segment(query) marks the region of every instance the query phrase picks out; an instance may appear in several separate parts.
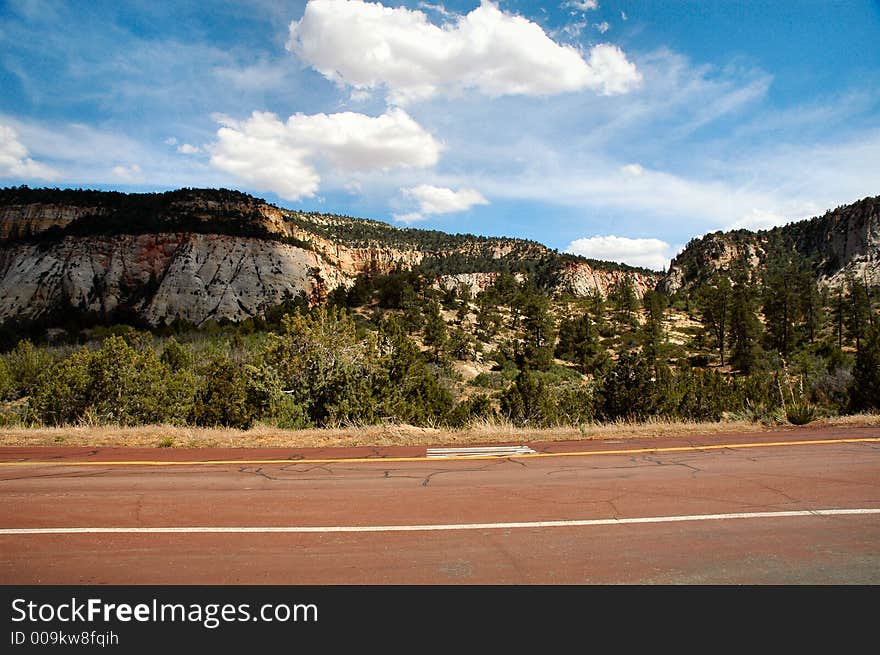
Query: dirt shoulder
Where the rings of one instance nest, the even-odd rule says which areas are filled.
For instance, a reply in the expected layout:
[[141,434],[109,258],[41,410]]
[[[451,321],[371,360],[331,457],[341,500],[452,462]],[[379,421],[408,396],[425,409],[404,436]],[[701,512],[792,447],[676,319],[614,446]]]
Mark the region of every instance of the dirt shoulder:
[[248,430],[194,428],[158,425],[131,427],[0,428],[0,447],[40,447],[44,446],[162,448],[274,448],[278,447],[319,448],[466,445],[502,443],[539,443],[621,439],[638,439],[675,436],[681,437],[854,427],[880,427],[880,415],[860,415],[813,421],[808,426],[796,427],[790,425],[772,426],[744,421],[730,421],[713,423],[653,422],[635,424],[625,423],[540,429],[518,428],[503,424],[488,424],[464,430],[433,429],[404,425],[389,425],[333,429],[287,430],[261,426]]

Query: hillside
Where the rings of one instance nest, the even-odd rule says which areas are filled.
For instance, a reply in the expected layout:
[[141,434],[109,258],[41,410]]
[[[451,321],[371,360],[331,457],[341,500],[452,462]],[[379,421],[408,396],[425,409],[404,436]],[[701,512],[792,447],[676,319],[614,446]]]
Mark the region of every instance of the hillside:
[[691,241],[673,261],[661,287],[668,294],[697,287],[708,279],[715,271],[729,271],[731,262],[744,256],[754,269],[761,270],[771,257],[786,256],[799,258],[810,266],[817,281],[821,286],[839,286],[849,276],[853,276],[870,285],[880,284],[880,196],[875,196],[828,211],[822,216],[756,232],[745,230],[712,233]]
[[395,227],[378,221],[281,209],[249,195],[230,190],[184,189],[163,193],[144,194],[17,187],[0,191],[0,320],[53,322],[53,317],[75,311],[115,320],[130,319],[158,326],[179,320],[199,326],[208,320],[237,321],[258,315],[302,295],[312,304],[322,302],[333,289],[353,286],[358,276],[386,274],[396,269],[413,270],[433,279],[439,287],[467,285],[473,293],[490,286],[501,272],[526,275],[545,290],[583,295],[594,291],[604,295],[620,277],[630,277],[638,295],[656,286],[660,276],[652,271],[557,253],[534,241]]

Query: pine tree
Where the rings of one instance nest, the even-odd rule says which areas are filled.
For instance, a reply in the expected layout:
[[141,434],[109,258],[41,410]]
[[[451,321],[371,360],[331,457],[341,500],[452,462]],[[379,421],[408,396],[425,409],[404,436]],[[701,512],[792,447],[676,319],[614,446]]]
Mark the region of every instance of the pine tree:
[[638,309],[638,300],[631,276],[627,275],[621,275],[614,283],[609,290],[609,295],[614,305],[618,321],[621,326],[632,328],[638,326],[638,321],[636,313]]
[[731,352],[730,363],[734,369],[750,374],[755,368],[759,360],[761,351],[760,343],[761,331],[761,325],[755,310],[757,298],[747,265],[743,260],[733,266],[733,283],[730,310],[730,328],[729,326]]
[[697,302],[704,328],[711,334],[715,347],[719,350],[721,365],[725,366],[725,358],[728,335],[732,289],[728,278],[716,272],[708,282],[697,292]]
[[845,318],[845,325],[848,336],[855,344],[858,351],[861,346],[861,341],[872,321],[872,316],[869,292],[866,284],[856,279],[850,279],[849,284],[849,298],[848,307]]
[[771,261],[765,274],[764,283],[763,311],[766,323],[766,333],[768,346],[778,351],[783,357],[787,357],[794,351],[800,340],[801,334],[800,326],[803,314],[799,268],[791,259],[783,258]]
[[668,305],[668,299],[665,294],[655,291],[650,291],[643,297],[643,304],[646,314],[646,320],[642,330],[643,352],[657,374],[659,364],[664,357],[667,349],[667,337],[664,324],[665,320],[664,312]]
[[858,411],[875,410],[880,409],[880,325],[869,325],[860,341],[853,369],[853,380],[850,394],[852,409]]
[[575,363],[582,372],[587,373],[592,372],[596,358],[603,350],[599,342],[599,335],[595,325],[587,312],[577,316],[561,321],[558,333],[558,341],[555,351],[556,357]]
[[600,387],[602,418],[608,421],[623,419],[640,420],[654,413],[655,405],[655,392],[650,364],[642,354],[637,352],[627,352],[622,354],[615,365],[602,380]]
[[834,319],[835,329],[835,333],[837,337],[837,348],[842,351],[844,332],[844,328],[847,312],[847,306],[844,294],[844,288],[841,284],[836,290],[832,314]]
[[433,347],[433,361],[440,361],[442,358],[443,349],[447,341],[448,335],[447,325],[441,314],[439,304],[433,300],[428,302],[425,308],[425,320],[423,332],[424,340],[425,345]]
[[527,294],[521,307],[522,323],[521,346],[520,353],[521,357],[520,368],[527,366],[535,370],[544,371],[550,368],[552,363],[555,338],[553,320],[548,311],[549,304],[546,296],[538,292]]

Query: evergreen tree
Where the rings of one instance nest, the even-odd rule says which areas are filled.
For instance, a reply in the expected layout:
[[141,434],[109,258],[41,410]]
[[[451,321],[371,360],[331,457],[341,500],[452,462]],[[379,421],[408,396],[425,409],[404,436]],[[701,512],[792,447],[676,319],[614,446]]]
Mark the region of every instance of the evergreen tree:
[[733,267],[733,285],[731,295],[729,327],[731,352],[730,363],[733,368],[744,373],[751,373],[758,364],[761,353],[760,339],[761,335],[761,324],[756,314],[757,297],[747,263],[739,260]]
[[520,368],[527,366],[535,370],[545,371],[550,368],[552,363],[555,338],[553,320],[548,311],[549,305],[546,295],[536,292],[527,292],[521,309],[522,319],[521,348],[519,353],[521,361]]
[[697,294],[697,302],[704,328],[712,337],[715,347],[719,350],[721,365],[725,365],[725,358],[728,335],[732,289],[728,278],[716,272],[708,282],[700,288]]
[[602,380],[600,387],[602,418],[610,422],[621,419],[641,420],[654,413],[655,407],[655,393],[650,362],[639,352],[624,352],[615,365]]
[[515,424],[521,426],[546,426],[555,422],[556,416],[556,405],[546,385],[540,375],[532,372],[527,366],[520,371],[514,383],[501,396],[500,403],[502,415]]
[[798,274],[797,285],[801,302],[801,309],[804,331],[810,344],[814,343],[825,319],[823,299],[812,273],[806,266],[802,266]]
[[613,303],[619,324],[624,327],[633,328],[638,325],[638,319],[636,313],[638,309],[638,298],[636,294],[632,279],[630,275],[620,275],[609,290],[609,296]]
[[802,303],[803,305],[801,278],[797,265],[789,258],[779,257],[769,262],[764,278],[763,314],[765,318],[767,343],[769,347],[778,351],[783,357],[787,357],[794,351],[800,340],[801,332],[799,328],[803,314]]
[[841,351],[843,346],[844,328],[847,314],[847,305],[844,293],[844,287],[841,285],[837,287],[834,298],[834,303],[832,313],[834,320],[835,332],[837,339],[837,346]]
[[607,324],[605,308],[605,299],[598,290],[592,290],[587,297],[587,301],[588,311],[595,325],[597,331],[601,336],[611,336],[605,332],[609,332]]
[[476,319],[476,323],[477,335],[480,340],[487,342],[496,335],[502,324],[502,317],[496,306],[493,295],[487,293],[483,293],[478,296],[477,302],[478,308]]
[[575,363],[582,372],[587,373],[592,372],[597,357],[603,350],[599,342],[599,336],[595,326],[588,313],[584,313],[579,316],[562,320],[559,327],[558,340],[555,351],[556,357]]
[[869,291],[866,284],[856,279],[849,279],[849,298],[848,309],[845,319],[845,326],[849,339],[855,342],[856,349],[860,351],[861,341],[872,321],[872,315]]
[[668,305],[668,299],[666,295],[657,291],[648,291],[643,298],[643,305],[645,309],[646,319],[642,332],[643,352],[650,363],[656,374],[660,362],[664,359],[667,348],[667,336],[665,328],[665,317],[664,313]]
[[859,411],[868,411],[880,409],[880,325],[869,325],[860,341],[853,368],[853,379],[850,394],[852,409]]
[[442,316],[439,303],[434,300],[430,300],[425,307],[425,321],[423,331],[423,338],[425,345],[432,347],[433,353],[433,358],[435,362],[441,361],[443,350],[448,338],[448,332],[446,323]]

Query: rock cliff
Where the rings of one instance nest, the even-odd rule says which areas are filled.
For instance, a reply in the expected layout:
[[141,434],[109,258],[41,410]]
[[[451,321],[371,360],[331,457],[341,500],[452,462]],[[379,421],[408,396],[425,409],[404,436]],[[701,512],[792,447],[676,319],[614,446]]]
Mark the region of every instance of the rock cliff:
[[0,189],[0,321],[52,321],[73,311],[92,314],[100,320],[137,319],[157,326],[179,320],[198,325],[210,320],[240,321],[301,295],[313,304],[322,302],[337,286],[351,286],[359,274],[382,275],[397,269],[419,270],[443,287],[467,285],[475,294],[491,285],[501,271],[511,271],[523,280],[530,265],[540,262],[543,269],[556,271],[557,289],[580,294],[597,289],[603,294],[619,275],[633,274],[638,294],[656,283],[648,272],[624,272],[625,267],[608,263],[606,268],[554,252],[537,243],[518,239],[481,237],[395,227],[378,221],[281,209],[237,191],[184,189],[160,194],[125,194],[110,192],[19,188]]
[[501,272],[511,272],[520,280],[530,275],[549,291],[582,296],[597,292],[604,296],[624,275],[630,278],[637,296],[658,287],[670,293],[693,287],[717,270],[727,270],[733,260],[745,256],[752,267],[761,268],[771,253],[787,252],[810,262],[820,284],[835,285],[852,275],[880,285],[880,197],[868,198],[813,219],[765,231],[716,232],[694,240],[673,261],[667,274],[560,254],[536,242],[510,238],[492,238],[395,227],[378,221],[282,209],[237,191],[184,189],[160,194],[127,194],[108,192],[19,188],[0,189],[0,322],[44,320],[75,310],[111,319],[120,315],[158,325],[180,320],[199,325],[211,320],[240,321],[302,295],[312,304],[320,303],[338,286],[350,287],[358,275],[383,275],[397,269],[419,271],[441,288],[468,287],[473,295],[490,287]]
[[855,203],[828,211],[822,216],[771,229],[754,232],[742,230],[712,233],[691,241],[673,261],[660,287],[669,294],[696,286],[717,271],[728,271],[732,261],[744,256],[753,269],[760,270],[766,263],[769,257],[782,255],[801,259],[812,268],[818,283],[822,286],[839,286],[849,277],[854,276],[870,285],[880,285],[880,196],[866,198]]

